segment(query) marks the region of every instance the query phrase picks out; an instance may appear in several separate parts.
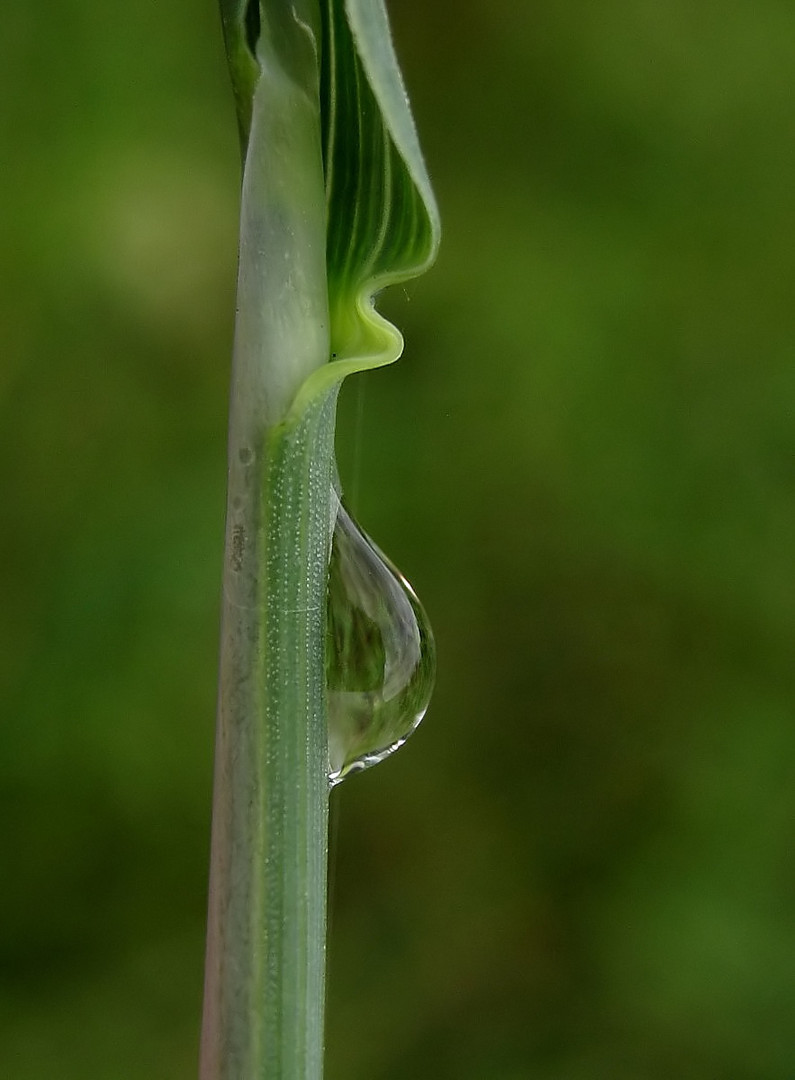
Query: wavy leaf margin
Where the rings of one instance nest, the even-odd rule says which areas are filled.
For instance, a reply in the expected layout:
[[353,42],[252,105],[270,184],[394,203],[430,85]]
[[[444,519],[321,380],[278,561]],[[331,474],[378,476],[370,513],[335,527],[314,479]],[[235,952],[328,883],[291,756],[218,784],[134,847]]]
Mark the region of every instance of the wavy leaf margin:
[[327,252],[331,353],[330,362],[314,371],[299,389],[285,422],[294,423],[311,401],[352,374],[390,364],[402,354],[403,340],[399,330],[375,309],[375,296],[386,286],[408,280],[426,271],[436,259],[440,237],[439,215],[394,48],[384,0],[322,0],[323,46],[321,52],[321,113],[327,212]]

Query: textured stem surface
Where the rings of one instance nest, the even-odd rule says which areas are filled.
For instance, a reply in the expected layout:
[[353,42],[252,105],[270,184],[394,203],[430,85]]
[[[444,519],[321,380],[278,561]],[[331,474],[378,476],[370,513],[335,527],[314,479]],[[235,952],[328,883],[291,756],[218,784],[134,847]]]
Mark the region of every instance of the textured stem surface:
[[256,51],[261,71],[254,95],[243,182],[238,301],[230,412],[229,476],[207,952],[201,1062],[201,1080],[319,1080],[322,1074],[328,787],[328,756],[324,694],[325,595],[330,540],[334,391],[319,397],[298,419],[284,420],[300,384],[329,358],[325,251],[325,201],[321,147],[316,37],[292,7],[264,28]]

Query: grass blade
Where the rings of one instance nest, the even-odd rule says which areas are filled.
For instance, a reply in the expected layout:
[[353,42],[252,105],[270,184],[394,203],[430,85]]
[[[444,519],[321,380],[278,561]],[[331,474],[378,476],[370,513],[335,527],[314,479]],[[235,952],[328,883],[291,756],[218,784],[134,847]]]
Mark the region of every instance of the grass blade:
[[347,374],[395,360],[403,347],[399,332],[376,312],[372,298],[379,287],[412,276],[431,263],[438,241],[438,219],[391,44],[383,5],[306,0],[290,5],[222,0],[222,16],[244,154],[238,301],[230,412],[229,475],[221,657],[201,1080],[319,1080],[322,1072],[326,872],[329,763],[324,659],[327,575],[336,504],[332,489],[335,406],[339,384]]

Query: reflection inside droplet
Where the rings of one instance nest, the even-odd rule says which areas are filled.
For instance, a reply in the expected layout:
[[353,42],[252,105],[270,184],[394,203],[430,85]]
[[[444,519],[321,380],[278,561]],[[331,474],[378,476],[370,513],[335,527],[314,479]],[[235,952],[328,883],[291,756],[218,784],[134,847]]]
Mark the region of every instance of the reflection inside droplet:
[[435,675],[435,647],[427,616],[408,582],[362,532],[341,504],[334,528],[329,574],[327,613],[326,668],[329,737],[330,781],[333,786],[352,773],[377,763],[399,748],[422,720],[428,705]]

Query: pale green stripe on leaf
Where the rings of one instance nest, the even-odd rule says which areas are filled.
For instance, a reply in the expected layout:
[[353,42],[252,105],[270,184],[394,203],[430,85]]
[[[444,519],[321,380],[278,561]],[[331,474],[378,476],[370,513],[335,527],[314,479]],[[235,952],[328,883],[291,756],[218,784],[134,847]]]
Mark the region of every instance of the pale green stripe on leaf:
[[324,56],[321,83],[328,217],[327,259],[330,297],[332,350],[338,358],[369,357],[382,353],[381,363],[395,358],[401,347],[400,336],[369,317],[371,298],[380,287],[420,274],[435,257],[439,231],[437,212],[392,43],[385,9],[381,0],[324,0],[324,37],[329,46]]

